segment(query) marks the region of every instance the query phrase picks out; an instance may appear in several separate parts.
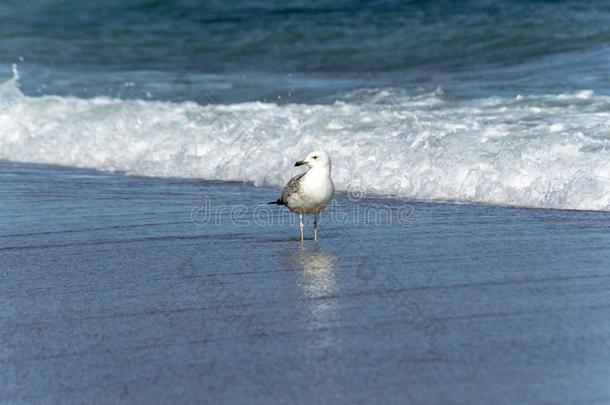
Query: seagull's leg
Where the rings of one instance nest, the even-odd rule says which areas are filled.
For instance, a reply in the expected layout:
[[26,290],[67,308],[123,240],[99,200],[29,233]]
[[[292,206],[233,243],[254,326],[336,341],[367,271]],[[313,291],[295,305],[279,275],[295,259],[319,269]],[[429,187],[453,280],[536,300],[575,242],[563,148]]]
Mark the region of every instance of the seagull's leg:
[[301,242],[305,241],[304,240],[304,231],[303,214],[301,213],[299,213],[300,223],[300,228]]
[[318,218],[318,214],[316,213],[314,213],[313,230],[314,228],[314,240],[318,241],[317,240],[317,230]]

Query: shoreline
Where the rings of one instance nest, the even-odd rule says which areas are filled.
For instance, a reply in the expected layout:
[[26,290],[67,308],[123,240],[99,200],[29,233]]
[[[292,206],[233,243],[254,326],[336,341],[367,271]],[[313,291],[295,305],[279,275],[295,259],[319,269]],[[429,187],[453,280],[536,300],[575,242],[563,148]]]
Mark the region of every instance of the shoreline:
[[[203,185],[222,185],[251,187],[262,190],[272,190],[281,194],[281,186],[265,185],[257,185],[252,181],[203,179],[194,177],[156,176],[152,175],[132,174],[125,171],[111,171],[88,167],[76,167],[57,164],[18,162],[0,159],[0,165],[3,171],[2,175],[6,175],[6,166],[12,166],[26,168],[37,168],[41,170],[47,169],[60,171],[81,172],[93,176],[124,176],[130,178],[136,178],[175,182],[195,183]],[[371,192],[365,192],[358,190],[336,190],[334,195],[341,196],[345,201],[352,192],[357,195],[356,200],[365,199],[369,201],[397,201],[409,204],[433,204],[444,205],[475,206],[505,209],[544,211],[550,211],[599,214],[610,214],[610,210],[604,210],[569,208],[535,207],[508,204],[492,203],[481,201],[441,200],[427,200],[412,198],[395,194],[382,194]],[[267,203],[260,203],[264,207]]]

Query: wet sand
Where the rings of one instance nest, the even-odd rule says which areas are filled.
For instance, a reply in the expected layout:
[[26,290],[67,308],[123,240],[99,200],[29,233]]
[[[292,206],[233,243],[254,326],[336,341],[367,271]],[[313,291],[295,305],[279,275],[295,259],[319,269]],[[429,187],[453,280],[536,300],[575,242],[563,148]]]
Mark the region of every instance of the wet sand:
[[0,163],[0,402],[24,404],[51,403],[287,403],[408,403],[469,404],[610,403],[610,214],[416,202],[340,194],[321,220],[319,242],[298,243],[295,218],[283,209],[264,204],[277,198],[278,190],[240,184],[136,177],[78,169],[6,163]]

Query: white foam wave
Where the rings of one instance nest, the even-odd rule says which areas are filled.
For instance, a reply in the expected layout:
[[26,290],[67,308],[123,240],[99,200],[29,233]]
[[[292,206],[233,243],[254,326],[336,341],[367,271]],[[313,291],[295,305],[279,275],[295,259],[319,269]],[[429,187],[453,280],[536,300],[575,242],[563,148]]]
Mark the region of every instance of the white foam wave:
[[179,103],[101,98],[87,99],[53,96],[31,97],[23,95],[14,79],[0,85],[0,158],[21,162],[47,163],[126,171],[134,174],[251,181],[258,185],[281,185],[297,171],[292,163],[315,148],[324,147],[333,157],[333,176],[339,190],[360,187],[370,192],[430,200],[472,201],[533,207],[610,210],[610,99],[587,90],[569,94],[509,98],[493,97],[471,101],[455,101],[441,91],[416,95],[393,89],[371,89],[355,92],[331,105],[249,103],[205,106],[190,102]]

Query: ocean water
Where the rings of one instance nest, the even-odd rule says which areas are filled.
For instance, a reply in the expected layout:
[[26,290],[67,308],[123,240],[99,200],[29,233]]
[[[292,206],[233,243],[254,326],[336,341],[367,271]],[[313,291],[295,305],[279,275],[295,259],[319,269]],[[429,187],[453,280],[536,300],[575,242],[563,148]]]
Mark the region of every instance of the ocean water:
[[243,181],[259,185],[280,186],[293,174],[292,163],[314,148],[323,147],[332,155],[337,189],[431,201],[477,202],[528,207],[610,211],[610,46],[610,4],[606,2],[568,1],[268,1],[243,0],[232,2],[158,1],[144,0],[89,2],[36,0],[31,2],[4,1],[0,8],[0,160],[65,165],[142,175]]

